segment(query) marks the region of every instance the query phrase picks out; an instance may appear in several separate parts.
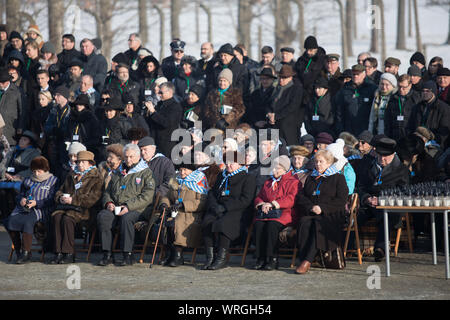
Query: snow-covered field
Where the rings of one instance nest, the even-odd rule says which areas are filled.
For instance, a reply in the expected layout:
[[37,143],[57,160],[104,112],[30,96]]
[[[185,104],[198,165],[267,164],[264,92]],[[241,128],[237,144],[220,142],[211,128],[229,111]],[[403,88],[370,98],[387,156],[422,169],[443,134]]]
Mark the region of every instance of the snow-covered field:
[[[331,0],[306,1],[304,16],[305,20],[305,35],[315,34],[320,45],[325,48],[327,52],[341,53],[341,40],[339,11],[336,2]],[[448,15],[448,7],[431,6],[427,4],[426,0],[418,0],[419,22],[422,40],[426,48],[425,54],[428,62],[433,56],[441,56],[448,67],[450,59],[450,46],[441,44],[445,42],[447,38],[449,20]],[[236,45],[237,7],[238,0],[229,1],[205,0],[204,3],[211,8],[213,16],[213,43],[216,48],[227,42]],[[199,42],[196,42],[196,24],[195,1],[186,1],[180,19],[181,38],[186,42],[186,54],[199,56],[201,43],[207,40],[207,17],[203,11],[199,9]],[[400,73],[405,73],[409,65],[409,58],[416,50],[416,45],[413,20],[413,36],[407,38],[407,50],[395,51],[397,12],[397,1],[384,0],[387,56],[393,56],[401,59]],[[113,17],[113,28],[120,28],[115,34],[113,45],[112,55],[127,49],[127,40],[129,33],[138,31],[137,1],[128,1],[126,12]],[[356,55],[360,52],[368,50],[370,45],[370,30],[367,26],[367,22],[370,18],[367,8],[370,4],[371,0],[357,0],[357,39],[353,41],[353,56],[348,59],[349,66],[356,62]],[[275,46],[274,33],[274,19],[269,7],[265,7],[260,11],[264,14],[253,20],[251,37],[254,44],[249,53],[254,59],[258,59],[258,26],[262,25],[262,45]],[[148,9],[149,39],[146,45],[159,59],[159,17],[155,9]],[[94,38],[96,34],[95,21],[91,16],[81,11],[81,21],[74,33],[77,40],[87,37]],[[165,8],[165,15],[165,56],[170,55],[170,18],[169,9]],[[47,20],[47,11],[43,10],[36,20],[45,36],[48,35]],[[73,32],[73,26],[68,13],[65,22],[65,32]],[[291,46],[296,49],[296,57],[303,52],[303,44],[294,41]],[[292,25],[296,24],[296,15],[297,9],[295,5],[291,5],[293,16]],[[380,54],[372,54],[379,59]]]

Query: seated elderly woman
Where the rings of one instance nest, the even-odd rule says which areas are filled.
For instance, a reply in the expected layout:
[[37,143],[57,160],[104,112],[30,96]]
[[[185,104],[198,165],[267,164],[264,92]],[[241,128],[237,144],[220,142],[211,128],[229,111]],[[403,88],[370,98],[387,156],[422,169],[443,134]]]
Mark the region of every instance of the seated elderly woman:
[[[203,237],[206,249],[206,256],[207,260],[202,270],[216,270],[226,267],[226,256],[232,240],[238,238],[240,234],[240,222],[243,213],[252,202],[255,195],[255,177],[247,173],[247,168],[243,165],[245,161],[243,155],[238,154],[238,152],[229,152],[224,155],[224,160],[226,168],[218,178],[212,190],[208,193],[207,208],[202,224],[202,229]],[[216,235],[218,247],[217,255],[214,255],[214,239]]]
[[89,209],[95,205],[102,195],[103,180],[95,164],[93,152],[88,151],[80,151],[77,155],[77,165],[73,172],[69,173],[64,183],[57,192],[55,196],[56,210],[52,214],[52,224],[54,228],[55,240],[55,255],[49,264],[65,264],[75,262],[74,248],[75,232],[75,228],[76,224],[82,221],[88,220],[90,215]]
[[223,69],[218,76],[218,89],[211,90],[206,97],[205,104],[204,114],[203,118],[205,129],[216,128],[225,131],[226,128],[235,129],[238,125],[245,112],[245,107],[243,103],[242,94],[241,90],[232,86],[233,76],[231,69]]
[[298,179],[290,173],[291,162],[287,156],[283,155],[275,159],[273,173],[272,177],[268,179],[254,201],[257,213],[255,218],[256,252],[257,260],[254,269],[259,270],[261,269],[268,270],[278,269],[278,240],[279,232],[286,226],[296,223],[296,214],[294,206],[300,183]]
[[111,179],[111,176],[114,171],[118,169],[120,165],[123,160],[123,146],[120,144],[112,144],[106,147],[107,157],[106,161],[100,163],[98,167],[100,174],[104,181],[104,190],[106,190]]
[[73,142],[69,145],[68,150],[68,157],[69,159],[67,163],[63,163],[62,165],[62,169],[60,175],[58,177],[60,181],[65,181],[66,178],[69,173],[73,171],[76,167],[77,156],[78,152],[83,151],[87,151],[86,147],[82,144],[78,142]]
[[169,183],[169,190],[166,196],[162,198],[160,208],[171,208],[165,212],[170,215],[168,227],[167,244],[170,254],[163,265],[174,267],[185,263],[182,255],[183,247],[194,248],[200,247],[202,241],[201,224],[206,203],[207,196],[209,188],[207,178],[203,172],[199,170],[199,166],[194,162],[194,151],[183,157],[183,162],[178,165],[178,174],[176,178],[172,178]]
[[21,135],[17,146],[10,150],[3,159],[0,164],[0,200],[0,209],[2,212],[2,217],[6,217],[13,209],[15,200],[14,199],[21,186],[23,180],[26,178],[31,176],[30,165],[31,161],[36,157],[41,155],[40,151],[37,147],[37,136],[32,132],[27,130]]
[[296,176],[301,182],[303,186],[307,178],[313,170],[313,162],[309,158],[311,154],[307,148],[303,146],[293,146],[289,149],[292,166],[291,174]]
[[299,274],[304,274],[308,272],[313,261],[319,249],[326,251],[336,249],[340,244],[342,227],[345,221],[345,206],[348,196],[348,188],[344,176],[340,174],[333,164],[336,160],[330,152],[326,150],[320,150],[315,155],[315,168],[309,177],[307,178],[304,186],[298,197],[298,202],[302,215],[299,220],[298,235],[298,244],[300,263],[295,272]]
[[50,173],[49,163],[45,157],[39,156],[31,160],[30,168],[32,175],[23,181],[19,195],[17,199],[17,204],[15,208],[4,224],[12,240],[17,257],[16,264],[23,264],[31,261],[31,250],[34,227],[37,222],[42,221],[46,226],[48,217],[47,217],[54,205],[53,199],[56,191],[56,187],[58,179]]
[[334,165],[339,172],[344,175],[349,191],[349,194],[353,194],[355,188],[356,180],[356,174],[352,166],[344,155],[344,149],[345,143],[343,139],[337,139],[335,143],[329,144],[326,149],[331,152],[331,154],[335,157],[336,161]]

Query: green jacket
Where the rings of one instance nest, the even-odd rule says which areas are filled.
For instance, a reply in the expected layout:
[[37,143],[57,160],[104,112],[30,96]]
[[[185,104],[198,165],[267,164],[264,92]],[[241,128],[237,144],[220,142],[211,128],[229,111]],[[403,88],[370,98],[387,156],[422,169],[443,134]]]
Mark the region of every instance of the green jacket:
[[130,169],[126,175],[120,170],[122,166],[111,175],[111,179],[103,196],[103,206],[105,207],[110,202],[114,203],[117,206],[122,205],[126,205],[129,211],[135,211],[141,213],[153,202],[155,191],[155,181],[153,177],[152,172],[148,167],[145,161],[141,160],[137,165]]

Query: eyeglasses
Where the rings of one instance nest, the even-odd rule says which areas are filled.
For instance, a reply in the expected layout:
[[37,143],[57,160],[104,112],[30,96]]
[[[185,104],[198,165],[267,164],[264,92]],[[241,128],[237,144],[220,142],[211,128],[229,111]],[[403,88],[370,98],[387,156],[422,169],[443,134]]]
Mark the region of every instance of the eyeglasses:
[[182,53],[185,51],[181,50],[172,50],[176,53]]
[[399,86],[401,85],[397,86],[401,89],[406,89],[410,87],[410,85],[406,86]]

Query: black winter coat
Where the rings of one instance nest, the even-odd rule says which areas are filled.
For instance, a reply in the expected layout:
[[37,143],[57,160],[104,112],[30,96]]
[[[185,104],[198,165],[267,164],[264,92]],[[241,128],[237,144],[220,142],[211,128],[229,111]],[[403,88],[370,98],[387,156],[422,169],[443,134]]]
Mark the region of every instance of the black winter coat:
[[175,65],[175,62],[173,56],[170,56],[163,59],[161,65],[161,70],[163,74],[168,80],[170,82],[175,78],[182,69],[181,65]]
[[94,87],[98,92],[102,92],[103,87],[105,82],[107,70],[107,62],[104,56],[100,54],[93,53],[89,56],[82,55],[82,62],[84,62],[83,75],[92,75],[94,82]]
[[[314,97],[308,104],[306,108],[305,117],[305,127],[308,133],[314,136],[321,132],[327,132],[334,136],[333,126],[334,124],[334,112],[333,107],[331,101],[331,96],[329,91],[320,99],[315,95]],[[316,103],[317,105],[317,112],[318,120],[314,120],[316,115]]]
[[[77,141],[85,145],[87,149],[97,155],[101,139],[101,135],[99,123],[93,112],[88,109],[84,109],[81,113],[74,109],[72,109],[69,118],[65,132],[65,142],[72,142]],[[76,138],[78,134],[78,141]]]
[[201,74],[197,73],[197,71],[193,71],[190,75],[191,76],[187,77],[183,70],[180,70],[179,74],[176,76],[173,82],[175,87],[175,93],[179,98],[180,101],[185,100],[188,96],[188,94],[190,90],[193,86],[197,84],[204,85],[203,79]]
[[130,79],[122,85],[121,81],[117,78],[112,78],[111,83],[106,86],[107,89],[111,90],[114,96],[122,97],[125,93],[127,93],[132,96],[136,105],[140,102],[140,87],[139,83],[136,82],[131,79]]
[[156,144],[161,153],[170,158],[172,149],[178,142],[176,141],[171,141],[171,136],[173,131],[179,128],[182,117],[182,107],[172,98],[167,100],[158,102],[155,108],[156,112],[148,116],[147,120]]
[[[345,207],[348,197],[348,189],[344,175],[339,174],[335,174],[330,176],[317,179],[317,177],[308,176],[305,182],[303,189],[299,194],[297,203],[300,209],[301,215],[317,217],[314,221],[315,225],[316,243],[317,249],[324,250],[330,250],[334,249],[341,244],[342,234],[342,227],[345,221]],[[319,215],[314,214],[311,210],[314,205],[318,205],[323,212]],[[302,229],[302,218],[300,218],[300,224],[298,230],[299,235],[303,234]],[[314,194],[319,185],[320,195],[314,195]]]
[[[229,178],[228,183],[228,189],[230,193],[228,196],[222,195],[225,186],[225,182],[220,189],[220,184],[224,178],[222,174],[219,175],[213,188],[209,191],[207,201],[207,210],[203,220],[203,227],[212,223],[212,232],[218,232],[222,233],[227,237],[232,240],[236,239],[240,233],[240,225],[242,214],[252,203],[254,199],[256,190],[255,180],[255,176],[248,174],[244,171]],[[226,211],[222,214],[216,214],[215,208],[219,205],[225,206]]]
[[76,59],[81,61],[82,59],[82,55],[79,51],[74,48],[70,50],[67,50],[63,49],[57,56],[58,60],[57,65],[59,66],[60,70],[60,74],[62,74],[66,73],[67,69],[68,69],[71,62]]
[[160,193],[162,197],[166,195],[169,189],[169,182],[171,178],[175,177],[175,169],[172,161],[168,158],[164,156],[157,156],[147,163],[153,174],[153,177],[155,181],[155,187],[156,187],[155,191]]
[[[411,113],[415,105],[421,102],[421,97],[419,93],[412,90],[405,96],[401,96],[398,92],[393,95],[390,99],[386,108],[384,117],[385,133],[387,136],[397,141],[412,132],[408,130],[408,122],[410,119]],[[401,116],[403,116],[403,120],[401,120]],[[400,112],[400,107],[401,109],[401,115]]]
[[410,121],[408,122],[409,130],[413,131],[419,126],[424,126],[431,130],[435,134],[436,140],[444,149],[446,145],[446,141],[448,138],[450,130],[450,106],[441,100],[436,98],[429,106],[426,102],[422,102],[418,104],[413,108]]
[[347,82],[341,90],[336,95],[334,100],[336,116],[335,119],[335,130],[338,134],[344,131],[349,132],[355,136],[357,136],[363,131],[368,129],[369,118],[373,99],[377,86],[370,82],[366,79],[357,89],[353,82],[354,81]]
[[261,121],[266,121],[266,115],[269,111],[270,113],[274,92],[275,94],[275,87],[272,86],[265,90],[261,87],[260,87],[251,93],[249,107],[246,111],[243,121],[253,126],[254,126],[256,122]]
[[[305,109],[302,103],[303,95],[303,87],[296,81],[292,81],[287,88],[278,87],[276,88],[275,97],[272,104],[272,112],[275,113],[275,127],[280,130],[279,132],[280,138],[284,139],[287,145],[299,145],[300,129],[304,120]],[[281,96],[278,95],[279,90],[283,90]]]
[[209,84],[208,89],[218,89],[218,76],[224,68],[228,68],[232,71],[233,77],[232,82],[233,80],[232,86],[241,90],[244,98],[248,95],[250,77],[249,72],[246,66],[241,64],[236,58],[233,58],[230,63],[226,66],[219,62],[217,66],[214,67],[213,75],[209,80],[213,82]]
[[304,103],[307,104],[314,94],[314,88],[313,88],[315,80],[321,75],[326,73],[325,64],[326,66],[326,56],[321,50],[317,50],[319,51],[311,58],[307,55],[306,51],[300,56],[295,64],[294,70],[296,71],[297,77],[303,85],[304,91]]

